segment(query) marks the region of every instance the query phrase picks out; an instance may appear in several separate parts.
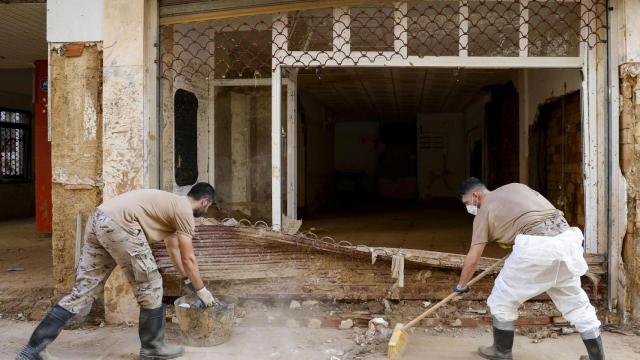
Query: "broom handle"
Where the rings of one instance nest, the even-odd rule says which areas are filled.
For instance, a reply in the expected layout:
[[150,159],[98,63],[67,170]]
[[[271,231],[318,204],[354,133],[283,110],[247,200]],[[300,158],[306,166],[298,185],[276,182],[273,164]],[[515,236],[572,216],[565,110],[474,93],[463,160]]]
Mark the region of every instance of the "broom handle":
[[[420,321],[427,316],[431,314],[436,310],[447,303],[452,299],[460,294],[456,292],[452,292],[452,293],[442,300],[435,305],[431,307],[410,322],[401,329],[405,331],[414,326]],[[502,264],[506,260],[509,255],[507,255],[495,263],[468,282],[467,287],[472,285],[483,278]]]

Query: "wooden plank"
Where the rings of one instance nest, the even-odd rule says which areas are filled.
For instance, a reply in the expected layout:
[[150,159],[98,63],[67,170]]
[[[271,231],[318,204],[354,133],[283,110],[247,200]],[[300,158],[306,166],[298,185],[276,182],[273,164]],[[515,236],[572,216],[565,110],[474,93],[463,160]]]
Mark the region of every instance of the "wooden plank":
[[[322,0],[318,1],[291,1],[288,3],[279,2],[274,4],[262,5],[231,6],[223,9],[209,10],[213,2],[209,4],[194,5],[189,7],[176,7],[172,9],[161,9],[160,25],[165,25],[187,23],[238,17],[259,15],[297,11],[311,10],[336,7],[340,7],[362,5],[369,3],[363,0]],[[189,13],[180,13],[185,11]]]

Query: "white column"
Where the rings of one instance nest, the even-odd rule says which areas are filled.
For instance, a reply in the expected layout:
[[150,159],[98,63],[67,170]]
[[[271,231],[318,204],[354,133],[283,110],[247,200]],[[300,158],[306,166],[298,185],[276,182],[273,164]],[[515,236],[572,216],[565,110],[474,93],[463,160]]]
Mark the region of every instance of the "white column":
[[[588,44],[584,43],[580,43],[580,54],[583,61],[583,66],[582,70],[583,78],[581,86],[582,110],[583,148],[583,163],[584,183],[585,205],[585,250],[587,254],[595,254],[598,250],[597,234],[598,194],[597,128],[596,109],[596,56],[595,49],[589,48]],[[593,15],[588,11],[589,5],[583,3],[581,7],[581,15],[588,24]],[[589,29],[583,27],[581,36],[586,39],[589,35]]]
[[272,88],[271,116],[272,128],[271,140],[272,162],[272,227],[274,231],[280,231],[282,224],[282,169],[281,165],[282,129],[281,109],[282,103],[281,93],[282,89],[282,79],[281,68],[275,55],[279,49],[287,50],[288,46],[288,39],[287,16],[283,14],[274,14],[273,19],[272,38],[273,42],[272,47],[272,54],[274,57],[272,63],[272,80],[271,84]]

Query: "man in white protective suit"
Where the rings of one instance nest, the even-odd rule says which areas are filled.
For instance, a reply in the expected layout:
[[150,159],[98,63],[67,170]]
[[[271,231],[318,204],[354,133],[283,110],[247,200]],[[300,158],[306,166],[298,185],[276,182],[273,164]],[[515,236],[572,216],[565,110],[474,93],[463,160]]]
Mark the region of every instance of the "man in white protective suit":
[[580,360],[601,360],[605,358],[600,332],[600,323],[586,293],[581,287],[580,277],[587,272],[588,267],[584,259],[582,243],[584,239],[581,231],[568,225],[562,212],[554,207],[547,199],[526,185],[516,183],[505,185],[490,192],[479,179],[471,177],[464,182],[459,194],[469,213],[475,216],[471,246],[464,263],[459,282],[453,290],[462,294],[469,291],[467,284],[473,276],[487,242],[497,242],[503,246],[513,246],[512,251],[497,278],[487,302],[493,318],[494,345],[487,347],[483,346],[478,349],[479,355],[486,359],[511,359],[515,325],[519,306],[529,299],[546,292],[563,315],[580,333],[589,355],[580,357]]

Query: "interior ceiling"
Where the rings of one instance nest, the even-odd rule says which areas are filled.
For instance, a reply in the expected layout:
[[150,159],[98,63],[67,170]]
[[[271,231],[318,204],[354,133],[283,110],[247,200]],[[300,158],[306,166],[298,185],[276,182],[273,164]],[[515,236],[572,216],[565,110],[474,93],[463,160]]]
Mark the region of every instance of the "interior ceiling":
[[46,25],[46,3],[4,3],[0,1],[0,68],[34,68],[33,61],[47,58]]
[[298,88],[302,91],[310,93],[318,100],[338,114],[360,114],[375,115],[427,113],[460,112],[472,101],[482,95],[484,86],[503,83],[513,78],[514,70],[486,69],[440,68],[363,68],[345,67],[340,69],[333,68],[311,69],[300,70],[298,77]]

